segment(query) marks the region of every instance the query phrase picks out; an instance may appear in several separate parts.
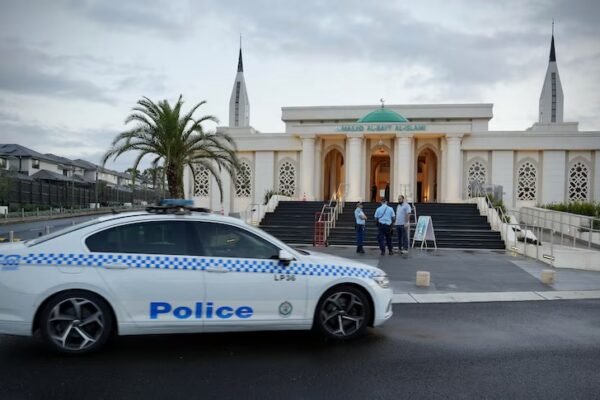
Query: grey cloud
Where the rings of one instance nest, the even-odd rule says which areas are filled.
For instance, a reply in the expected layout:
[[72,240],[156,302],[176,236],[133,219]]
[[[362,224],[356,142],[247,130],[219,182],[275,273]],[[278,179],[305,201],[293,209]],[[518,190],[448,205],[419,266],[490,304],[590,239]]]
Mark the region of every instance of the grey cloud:
[[[0,64],[0,90],[16,93],[34,95],[55,96],[65,98],[73,98],[105,103],[113,103],[121,91],[125,89],[133,89],[144,92],[155,92],[164,90],[165,75],[145,66],[129,63],[112,63],[99,58],[87,55],[51,55],[41,50],[24,46],[17,42],[9,40],[0,41],[0,53],[5,61]],[[89,80],[72,77],[74,70],[81,76],[90,76]]]
[[83,16],[89,20],[104,26],[121,30],[138,33],[142,31],[153,32],[171,39],[179,37],[191,28],[189,17],[186,4],[177,1],[171,2],[152,0],[146,0],[142,2],[130,2],[119,0],[64,0],[69,11]]
[[[598,0],[575,1],[559,0],[552,2],[528,2],[509,0],[491,5],[470,1],[460,2],[465,12],[472,12],[472,18],[476,18],[478,8],[483,8],[496,24],[491,33],[480,33],[475,30],[456,30],[437,23],[421,20],[419,15],[412,15],[408,6],[406,10],[399,9],[398,3],[386,2],[366,3],[362,1],[310,1],[287,3],[263,0],[250,2],[242,1],[220,3],[219,15],[229,21],[230,25],[246,32],[252,39],[252,50],[271,56],[294,57],[299,62],[310,62],[310,58],[343,64],[348,61],[365,61],[386,66],[392,72],[413,65],[421,65],[433,71],[433,77],[416,77],[440,86],[445,85],[454,93],[468,90],[472,93],[496,83],[519,79],[544,63],[547,58],[531,58],[532,53],[543,54],[549,50],[551,13],[555,13],[563,29],[573,32],[575,42],[582,34],[594,32],[598,36],[598,24],[594,20],[600,13]],[[546,23],[549,29],[542,29]],[[482,17],[479,24],[485,23]]]
[[498,80],[509,79],[520,74],[520,66],[515,67],[514,60],[518,55],[527,53],[528,49],[541,43],[549,43],[549,37],[526,29],[512,31],[507,28],[493,35],[472,34],[454,30],[428,22],[422,21],[388,3],[340,2],[305,2],[295,5],[292,12],[287,4],[262,0],[261,2],[238,2],[233,6],[227,2],[228,15],[225,9],[221,10],[224,17],[230,19],[232,26],[239,26],[250,31],[255,46],[274,54],[330,59],[334,62],[355,61],[365,61],[384,64],[391,68],[418,64],[426,66],[434,71],[436,80],[461,84],[490,84]]
[[5,41],[0,43],[0,52],[4,60],[0,65],[0,89],[15,93],[70,97],[103,102],[110,102],[110,97],[106,95],[105,90],[88,81],[70,77],[68,69],[58,58],[40,51],[17,46]]
[[[57,127],[48,127],[34,121],[26,121],[13,114],[0,110],[0,143],[17,143],[41,153],[53,153],[57,155],[73,159],[80,158],[99,164],[104,153],[108,148],[113,137],[118,134],[118,130],[102,129],[73,130]],[[135,154],[123,154],[117,161],[109,160],[106,167],[121,171],[131,167],[135,158]],[[143,169],[149,165],[149,161],[142,164]]]

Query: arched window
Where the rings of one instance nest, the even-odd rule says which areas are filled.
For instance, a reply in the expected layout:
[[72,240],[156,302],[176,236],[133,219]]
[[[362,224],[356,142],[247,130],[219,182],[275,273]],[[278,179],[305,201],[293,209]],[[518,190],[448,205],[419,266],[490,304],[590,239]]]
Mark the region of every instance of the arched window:
[[296,192],[296,168],[294,164],[290,161],[284,161],[280,166],[279,170],[278,189],[281,194],[290,197],[294,197]]
[[473,161],[470,165],[467,172],[467,189],[468,197],[478,196],[482,191],[483,186],[486,182],[487,178],[487,170],[486,166],[483,162],[479,161]]
[[247,161],[243,160],[240,164],[240,170],[237,175],[235,185],[236,196],[246,198],[251,196],[252,190],[252,171],[250,165]]
[[535,166],[532,162],[527,161],[521,164],[518,169],[518,178],[517,199],[527,201],[536,200],[537,186],[537,170]]
[[582,162],[578,161],[572,165],[569,171],[568,192],[568,197],[570,201],[588,201],[589,183],[589,170],[587,166]]
[[201,165],[194,165],[194,190],[193,192],[195,197],[208,197],[209,195],[210,180],[209,179],[209,169]]

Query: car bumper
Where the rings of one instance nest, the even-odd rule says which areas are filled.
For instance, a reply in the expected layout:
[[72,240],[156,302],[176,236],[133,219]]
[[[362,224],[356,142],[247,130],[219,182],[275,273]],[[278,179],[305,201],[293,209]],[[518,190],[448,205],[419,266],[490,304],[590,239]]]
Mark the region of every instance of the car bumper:
[[393,291],[390,287],[389,289],[380,289],[381,293],[378,293],[377,300],[375,307],[375,317],[373,321],[373,326],[376,327],[382,325],[386,321],[392,317],[393,313],[392,306]]

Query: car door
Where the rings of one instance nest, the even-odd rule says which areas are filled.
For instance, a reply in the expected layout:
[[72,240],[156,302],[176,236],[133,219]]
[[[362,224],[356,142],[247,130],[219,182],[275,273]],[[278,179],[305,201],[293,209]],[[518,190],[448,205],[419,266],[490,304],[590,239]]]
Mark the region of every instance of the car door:
[[204,301],[204,283],[202,267],[197,257],[190,256],[190,235],[192,227],[188,221],[167,219],[131,223],[109,228],[90,235],[85,241],[89,251],[97,256],[100,273],[121,308],[130,317],[130,321],[139,329],[177,332],[182,331],[201,331],[202,321],[195,309]]
[[205,276],[206,300],[205,308],[213,310],[211,314],[206,313],[204,317],[205,330],[247,330],[269,328],[290,328],[306,323],[307,276],[296,274],[295,261],[285,267],[278,259],[279,247],[248,229],[220,222],[194,222],[196,238],[202,245],[207,266]]

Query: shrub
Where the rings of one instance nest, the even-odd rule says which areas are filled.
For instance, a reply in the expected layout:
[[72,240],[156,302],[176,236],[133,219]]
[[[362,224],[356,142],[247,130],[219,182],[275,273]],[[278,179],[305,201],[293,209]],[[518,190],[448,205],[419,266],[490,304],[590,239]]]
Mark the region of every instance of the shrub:
[[270,189],[271,190],[267,190],[264,195],[264,204],[267,204],[272,196],[274,195],[278,195],[282,194],[278,191]]

